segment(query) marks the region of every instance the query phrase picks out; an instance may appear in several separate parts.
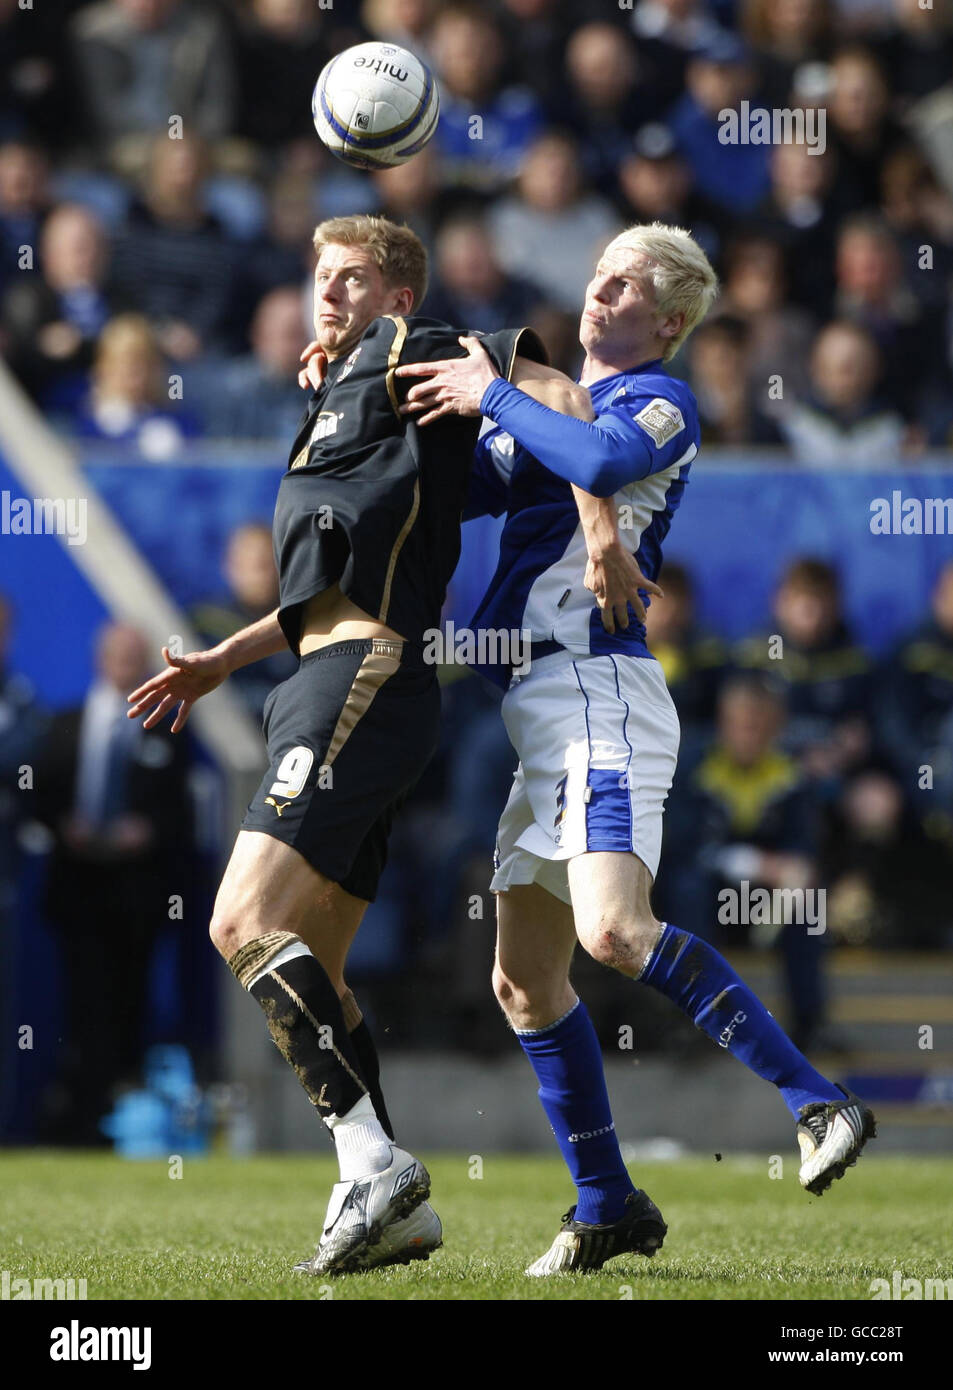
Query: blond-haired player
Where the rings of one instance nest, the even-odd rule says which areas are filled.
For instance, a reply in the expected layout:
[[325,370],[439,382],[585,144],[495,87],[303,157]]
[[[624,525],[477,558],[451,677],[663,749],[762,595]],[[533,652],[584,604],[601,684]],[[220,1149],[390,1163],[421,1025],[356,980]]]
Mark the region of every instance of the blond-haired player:
[[521,762],[499,828],[492,890],[499,896],[495,994],[537,1073],[541,1100],[579,1193],[551,1249],[528,1269],[532,1275],[596,1268],[623,1251],[654,1255],[667,1232],[661,1213],[629,1179],[616,1138],[595,1030],[568,977],[577,939],[594,959],[662,992],[718,1043],[779,1089],[797,1123],[802,1186],[819,1194],[854,1161],[875,1126],[868,1108],[813,1069],[723,957],[705,942],[655,918],[649,897],[660,854],[663,806],[674,774],[679,740],[678,719],[660,667],[646,647],[643,607],[660,569],[662,548],[701,441],[695,401],[687,385],[663,369],[708,310],[718,289],[715,275],[698,243],[683,229],[655,224],[630,228],[606,246],[588,288],[579,328],[585,358],[569,420],[504,381],[478,343],[470,345],[466,360],[403,366],[398,374],[425,378],[409,392],[405,409],[435,423],[447,414],[482,415],[495,424],[480,440],[469,514],[506,512],[499,566],[472,626],[503,631],[530,629],[533,641],[529,672],[504,673],[503,719]]

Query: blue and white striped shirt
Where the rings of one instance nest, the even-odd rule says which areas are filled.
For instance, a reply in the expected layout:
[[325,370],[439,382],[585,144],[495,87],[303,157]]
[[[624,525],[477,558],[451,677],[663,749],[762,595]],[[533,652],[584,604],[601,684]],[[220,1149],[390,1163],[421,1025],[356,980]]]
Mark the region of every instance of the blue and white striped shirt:
[[[595,382],[589,389],[597,419],[587,423],[550,410],[501,379],[493,382],[482,399],[483,414],[494,423],[478,442],[465,517],[506,512],[498,568],[471,623],[473,630],[528,631],[533,642],[555,642],[576,655],[617,653],[649,658],[644,627],[630,607],[630,627],[607,634],[593,596],[583,585],[588,553],[571,486],[572,482],[600,497],[613,496],[619,512],[621,540],[631,548],[644,575],[654,581],[661,567],[663,544],[701,442],[696,403],[688,385],[664,372],[660,359]],[[499,666],[481,668],[491,680],[506,686],[510,670]]]

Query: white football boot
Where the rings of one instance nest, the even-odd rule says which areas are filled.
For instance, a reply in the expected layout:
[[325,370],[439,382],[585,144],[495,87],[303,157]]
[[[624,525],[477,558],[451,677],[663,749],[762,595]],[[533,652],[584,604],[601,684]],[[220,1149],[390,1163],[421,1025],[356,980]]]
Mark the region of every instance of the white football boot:
[[355,1271],[372,1246],[378,1246],[387,1228],[411,1215],[430,1194],[430,1178],[426,1168],[408,1152],[391,1144],[391,1163],[378,1173],[350,1181],[337,1182],[333,1187],[320,1240],[314,1256],[295,1265],[295,1271],[318,1275],[341,1274]]
[[876,1137],[876,1122],[872,1111],[857,1097],[838,1084],[845,1097],[843,1101],[811,1104],[800,1109],[796,1133],[802,1160],[799,1172],[800,1185],[814,1195],[821,1195],[856,1162],[867,1140]]
[[414,1261],[428,1260],[431,1254],[442,1245],[442,1226],[436,1211],[425,1201],[406,1218],[392,1223],[384,1229],[381,1239],[376,1245],[369,1247],[365,1255],[359,1259],[356,1269],[362,1271],[398,1264],[406,1265]]

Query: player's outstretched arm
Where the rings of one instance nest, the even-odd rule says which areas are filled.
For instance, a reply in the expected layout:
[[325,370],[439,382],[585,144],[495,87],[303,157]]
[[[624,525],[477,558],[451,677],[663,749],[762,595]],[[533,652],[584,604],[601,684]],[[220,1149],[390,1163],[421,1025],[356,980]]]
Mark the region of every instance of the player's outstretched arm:
[[[417,421],[422,426],[445,415],[483,415],[504,429],[556,475],[598,497],[610,497],[627,483],[640,480],[657,469],[658,459],[649,447],[648,436],[628,412],[612,408],[600,415],[576,408],[585,389],[554,372],[542,379],[537,372],[522,387],[503,379],[478,339],[460,337],[468,356],[444,361],[409,364],[396,369],[397,377],[417,376],[424,379],[409,389],[401,414],[424,412]],[[555,409],[535,397],[535,390],[557,391],[561,402]]]
[[[662,590],[643,575],[632,553],[623,543],[619,533],[618,514],[614,498],[597,498],[573,483],[572,489],[581,521],[588,554],[585,585],[594,594],[605,630],[612,634],[618,627],[628,629],[630,603],[640,622],[645,620],[645,609],[639,589],[659,596]],[[565,374],[526,359],[517,358],[512,383],[548,408],[577,419],[592,421],[596,416],[588,390],[571,381]]]
[[[481,401],[486,390],[500,375],[486,350],[477,338],[462,335],[458,341],[466,350],[467,356],[440,361],[411,363],[396,368],[398,378],[422,378],[408,390],[401,414],[418,417],[416,422],[422,426],[448,414],[473,417],[481,414]],[[510,383],[538,402],[559,413],[588,421],[595,419],[588,391],[557,370],[518,356],[513,365]]]
[[181,656],[172,654],[167,646],[162,648],[162,655],[167,664],[164,670],[141,685],[128,696],[128,718],[136,718],[145,713],[144,728],[153,728],[174,706],[178,708],[170,731],[177,733],[183,728],[196,701],[218,687],[235,670],[276,653],[287,645],[275,612],[241,630],[214,648]]
[[[606,630],[614,633],[616,625],[627,628],[629,603],[641,622],[646,612],[639,590],[660,595],[661,589],[643,575],[634,557],[620,540],[612,486],[607,495],[595,497],[574,483],[570,475],[587,545],[588,561],[585,582],[596,598]],[[467,357],[432,363],[409,364],[396,370],[398,376],[423,378],[409,390],[401,413],[421,414],[421,426],[445,414],[480,415],[484,392],[500,376],[478,339],[461,337],[459,341],[467,350]],[[555,369],[518,357],[515,361],[511,384],[551,411],[589,424],[597,419],[588,390]],[[562,440],[562,450],[572,452],[573,442]],[[554,470],[568,476],[557,464]]]
[[571,380],[566,374],[554,368],[517,356],[510,379],[512,384],[541,404],[561,414],[589,422],[597,419],[588,389]]

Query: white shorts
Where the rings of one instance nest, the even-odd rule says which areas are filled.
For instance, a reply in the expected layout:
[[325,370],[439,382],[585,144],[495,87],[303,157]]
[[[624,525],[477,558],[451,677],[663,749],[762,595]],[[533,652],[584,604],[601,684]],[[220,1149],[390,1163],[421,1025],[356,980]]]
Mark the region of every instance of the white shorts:
[[502,703],[503,720],[520,762],[499,826],[491,891],[498,892],[534,881],[569,904],[568,861],[581,853],[596,851],[633,852],[655,877],[661,849],[663,807],[675,771],[680,734],[678,718],[661,669],[654,659],[613,655],[576,657],[560,652],[535,661],[526,677],[515,677]]

